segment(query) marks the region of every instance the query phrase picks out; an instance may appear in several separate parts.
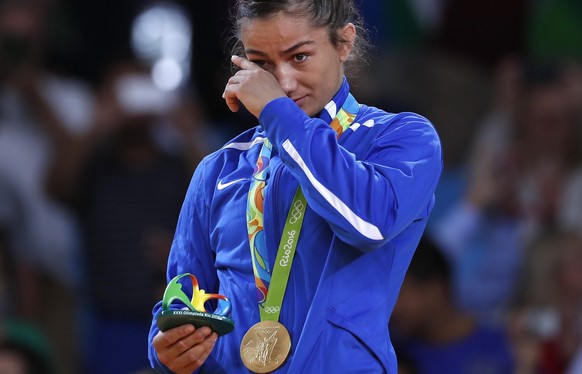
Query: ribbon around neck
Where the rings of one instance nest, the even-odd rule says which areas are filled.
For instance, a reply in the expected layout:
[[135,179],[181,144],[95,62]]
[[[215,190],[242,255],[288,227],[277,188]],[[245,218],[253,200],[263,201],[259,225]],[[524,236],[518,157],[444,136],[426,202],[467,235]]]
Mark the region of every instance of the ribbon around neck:
[[[305,197],[299,186],[289,210],[273,268],[272,270],[267,255],[266,241],[264,234],[264,191],[268,178],[268,168],[272,151],[272,145],[269,140],[265,139],[255,166],[247,200],[247,227],[254,275],[261,320],[278,320],[286,287],[302,224],[307,204]],[[337,133],[338,139],[355,119],[360,106],[349,91],[349,87],[344,79],[344,83],[338,93],[322,112],[320,118],[327,122]],[[340,110],[332,117],[327,109],[328,107],[337,108],[335,100],[340,99],[345,96],[345,100]]]

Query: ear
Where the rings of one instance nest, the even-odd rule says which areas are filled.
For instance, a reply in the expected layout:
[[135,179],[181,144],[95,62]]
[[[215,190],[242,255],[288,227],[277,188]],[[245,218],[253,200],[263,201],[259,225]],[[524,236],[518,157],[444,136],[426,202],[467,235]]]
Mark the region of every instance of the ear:
[[343,40],[338,49],[340,61],[342,63],[347,61],[353,47],[356,35],[356,27],[351,23],[349,23],[339,30],[339,34],[340,40]]

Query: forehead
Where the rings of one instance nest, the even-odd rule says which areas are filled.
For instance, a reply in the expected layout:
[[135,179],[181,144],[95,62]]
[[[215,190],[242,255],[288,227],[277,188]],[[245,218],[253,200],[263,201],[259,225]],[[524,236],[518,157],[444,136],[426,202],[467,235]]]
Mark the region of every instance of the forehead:
[[241,20],[241,38],[246,50],[248,48],[261,50],[278,46],[284,48],[306,40],[311,40],[317,43],[329,41],[327,29],[323,27],[314,27],[308,18],[304,17],[294,16],[280,12],[267,18],[245,19]]

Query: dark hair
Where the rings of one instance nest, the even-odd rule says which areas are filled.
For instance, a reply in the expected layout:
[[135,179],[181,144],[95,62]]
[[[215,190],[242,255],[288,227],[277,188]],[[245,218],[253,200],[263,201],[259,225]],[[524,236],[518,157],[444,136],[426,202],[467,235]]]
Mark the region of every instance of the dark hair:
[[358,66],[367,63],[367,52],[370,47],[367,30],[364,26],[364,22],[359,10],[353,0],[237,0],[232,15],[232,34],[230,40],[232,44],[232,54],[245,55],[240,34],[241,20],[246,19],[265,19],[280,12],[297,17],[309,17],[314,27],[327,27],[331,43],[336,46],[347,41],[340,38],[339,29],[351,22],[356,27],[356,37],[350,55],[346,64],[346,73],[355,74]]

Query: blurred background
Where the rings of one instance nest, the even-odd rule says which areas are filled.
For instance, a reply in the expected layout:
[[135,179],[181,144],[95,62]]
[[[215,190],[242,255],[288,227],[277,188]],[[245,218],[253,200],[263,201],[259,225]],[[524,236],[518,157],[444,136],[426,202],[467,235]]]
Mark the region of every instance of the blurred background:
[[[165,263],[182,199],[192,173],[201,158],[256,122],[248,113],[230,114],[220,95],[229,76],[229,0],[163,0],[0,0],[0,373],[74,373],[125,374],[148,373],[147,338],[153,304],[161,298],[165,284]],[[582,3],[578,0],[359,0],[373,46],[367,63],[350,82],[358,101],[393,112],[416,111],[431,120],[442,138],[445,167],[428,227],[406,279],[390,324],[403,373],[582,373]]]

